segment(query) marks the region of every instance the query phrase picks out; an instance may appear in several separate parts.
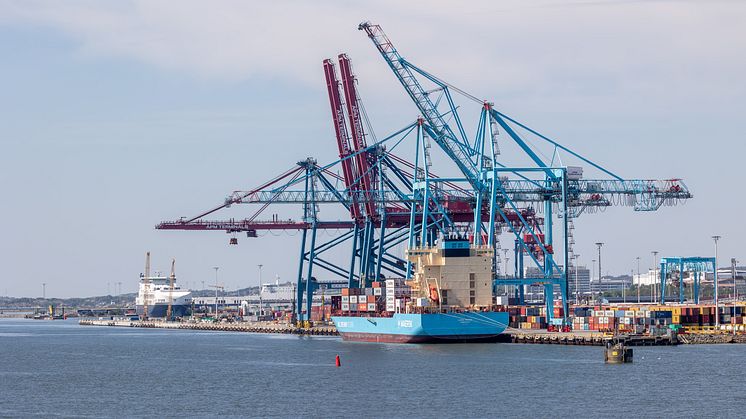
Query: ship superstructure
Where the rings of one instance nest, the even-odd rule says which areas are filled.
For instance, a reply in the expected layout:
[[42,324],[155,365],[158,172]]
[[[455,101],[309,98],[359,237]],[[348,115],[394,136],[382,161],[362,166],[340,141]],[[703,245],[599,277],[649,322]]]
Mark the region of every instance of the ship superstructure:
[[472,246],[468,240],[457,236],[442,239],[439,246],[417,247],[406,250],[407,259],[415,266],[413,279],[407,282],[416,298],[426,298],[440,309],[447,308],[461,308],[482,309],[490,307],[493,303],[492,278],[492,267],[493,249],[486,246]]

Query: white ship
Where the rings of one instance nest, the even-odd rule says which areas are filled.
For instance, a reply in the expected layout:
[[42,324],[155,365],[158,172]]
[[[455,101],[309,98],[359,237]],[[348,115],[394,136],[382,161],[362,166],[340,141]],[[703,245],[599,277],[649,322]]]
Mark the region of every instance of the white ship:
[[141,317],[147,305],[147,318],[167,317],[169,303],[171,306],[171,317],[183,317],[189,315],[192,301],[192,293],[188,290],[183,290],[177,285],[175,276],[173,272],[173,261],[172,264],[172,272],[170,276],[163,276],[158,273],[154,276],[150,276],[149,272],[150,260],[150,253],[148,252],[146,258],[146,274],[140,274],[139,289],[138,295],[136,298],[136,312]]

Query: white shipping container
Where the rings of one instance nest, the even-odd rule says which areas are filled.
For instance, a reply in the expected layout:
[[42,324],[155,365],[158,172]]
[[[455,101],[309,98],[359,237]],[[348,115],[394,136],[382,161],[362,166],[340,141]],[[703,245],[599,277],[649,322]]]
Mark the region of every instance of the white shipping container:
[[349,303],[349,296],[341,296],[341,302],[344,303]]
[[604,316],[609,317],[614,317],[614,311],[612,310],[607,310],[604,312]]
[[382,294],[382,288],[374,288],[373,291],[375,296],[381,296]]
[[635,313],[634,311],[625,311],[624,316],[627,317],[634,317]]
[[349,303],[352,304],[357,304],[358,302],[358,296],[356,295],[352,295],[351,297],[350,295]]
[[349,303],[342,303],[341,306],[342,311],[349,311],[350,307]]
[[376,311],[376,304],[374,303],[368,303],[367,305],[368,311]]

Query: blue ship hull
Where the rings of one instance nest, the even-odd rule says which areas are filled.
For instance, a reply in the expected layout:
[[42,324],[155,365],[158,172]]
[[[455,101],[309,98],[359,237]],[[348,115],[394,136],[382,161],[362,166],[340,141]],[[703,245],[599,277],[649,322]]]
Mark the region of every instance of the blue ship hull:
[[397,313],[390,317],[366,317],[336,316],[332,317],[338,332],[344,340],[351,341],[405,343],[445,343],[468,342],[492,342],[500,340],[499,336],[507,327],[509,320],[508,312],[464,312],[460,313],[406,314]]

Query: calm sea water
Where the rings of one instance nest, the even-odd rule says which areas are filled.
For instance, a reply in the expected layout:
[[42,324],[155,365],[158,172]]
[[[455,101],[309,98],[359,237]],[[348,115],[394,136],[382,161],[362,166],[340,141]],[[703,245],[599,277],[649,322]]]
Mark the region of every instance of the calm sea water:
[[[631,365],[605,365],[600,347],[502,344],[411,345],[349,343],[330,337],[303,338],[295,336],[78,326],[76,321],[45,321],[0,319],[0,417],[217,417],[566,417],[703,417],[745,417],[746,395],[744,388],[746,346],[728,345],[635,348],[635,362]],[[336,354],[341,355],[342,368],[333,366]]]

